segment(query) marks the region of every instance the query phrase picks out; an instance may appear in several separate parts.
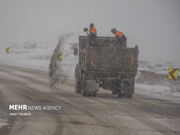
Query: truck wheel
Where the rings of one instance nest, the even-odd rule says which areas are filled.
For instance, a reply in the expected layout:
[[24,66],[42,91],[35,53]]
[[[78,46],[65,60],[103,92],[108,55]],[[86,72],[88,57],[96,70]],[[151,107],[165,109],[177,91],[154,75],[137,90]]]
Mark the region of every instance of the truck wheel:
[[127,88],[127,93],[125,93],[126,98],[131,98],[133,93],[133,91],[130,87],[128,90]]
[[112,89],[112,93],[113,95],[117,94],[117,91],[113,90]]
[[81,86],[79,74],[78,65],[76,65],[75,74],[75,92],[77,93],[81,93]]
[[81,91],[82,95],[83,96],[89,96],[89,93],[85,90],[87,89],[82,88],[82,93]]
[[92,95],[94,97],[98,96],[97,95],[97,92],[93,92]]
[[83,81],[83,82],[81,91],[82,89],[83,93],[83,96],[89,96],[87,97],[93,96],[94,98],[97,94],[97,88],[96,81],[94,80],[87,80]]
[[81,85],[82,86],[81,89],[82,96],[88,96],[87,86],[86,81],[87,80],[83,79]]
[[124,96],[127,98],[131,98],[133,93],[133,88],[132,90],[130,81],[126,81],[122,83],[122,89],[124,89]]
[[132,93],[131,92],[127,94],[126,97],[128,98],[132,98]]
[[86,91],[83,90],[82,95],[84,96],[88,96]]
[[122,82],[121,81],[117,92],[119,98],[125,97],[124,96],[124,92],[121,91],[124,89],[124,83]]
[[85,87],[83,83],[82,92],[81,91],[83,97],[84,96],[88,96],[86,90],[86,85]]
[[119,90],[118,95],[119,99],[120,98],[124,97],[124,93],[123,95]]
[[76,89],[75,92],[77,93],[81,93],[81,89],[80,82],[78,81],[76,81],[75,88]]

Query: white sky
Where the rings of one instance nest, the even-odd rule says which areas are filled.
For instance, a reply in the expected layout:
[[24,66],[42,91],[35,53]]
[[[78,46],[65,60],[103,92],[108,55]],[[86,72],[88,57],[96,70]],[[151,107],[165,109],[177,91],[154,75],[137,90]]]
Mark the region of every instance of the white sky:
[[71,32],[80,34],[84,34],[82,29],[93,21],[97,29],[98,35],[105,36],[112,36],[110,29],[114,27],[123,32],[128,37],[128,46],[133,46],[138,43],[140,50],[140,59],[148,58],[174,61],[180,61],[180,0],[0,0],[0,43],[5,42],[28,41],[53,41],[58,39],[59,35]]

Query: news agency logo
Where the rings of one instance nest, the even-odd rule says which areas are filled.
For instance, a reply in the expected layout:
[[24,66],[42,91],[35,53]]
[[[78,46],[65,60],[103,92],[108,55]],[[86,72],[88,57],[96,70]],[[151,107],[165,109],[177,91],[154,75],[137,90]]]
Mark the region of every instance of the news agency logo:
[[16,105],[9,105],[9,110],[15,110],[13,111],[22,110],[28,110],[28,106],[26,105],[20,105],[14,104]]
[[12,116],[18,116],[16,115],[21,116],[31,116],[31,112],[36,111],[34,112],[43,111],[52,111],[56,112],[55,111],[59,113],[59,111],[60,111],[62,107],[58,105],[35,105],[19,104],[9,104],[9,108],[8,108],[10,112],[9,115]]
[[49,111],[47,110],[52,111],[56,111],[61,110],[62,107],[58,105],[32,105],[20,104],[22,105],[16,104],[12,104],[10,105],[9,106],[9,110],[17,111],[22,110],[20,111],[34,110],[46,110]]

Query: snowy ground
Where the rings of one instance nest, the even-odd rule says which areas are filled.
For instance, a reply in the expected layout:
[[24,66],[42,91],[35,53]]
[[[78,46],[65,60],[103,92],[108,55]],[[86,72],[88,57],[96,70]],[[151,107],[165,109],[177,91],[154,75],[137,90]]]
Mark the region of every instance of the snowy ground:
[[[0,43],[0,61],[3,62],[10,64],[12,64],[31,67],[44,69],[47,70],[48,70],[50,59],[55,48],[57,44],[58,40],[56,42],[52,42],[48,41],[44,42],[16,42],[4,43]],[[64,38],[64,43],[62,47],[63,52],[63,60],[61,63],[61,67],[62,65],[64,70],[64,74],[69,74],[67,75],[71,77],[74,76],[74,68],[77,62],[77,56],[74,56],[73,53],[72,47],[72,43],[77,43],[78,39],[77,36],[70,35],[70,36],[65,35]],[[11,49],[11,53],[6,53],[6,48],[10,48]]]
[[7,120],[1,119],[0,120],[0,128],[6,125],[8,125],[7,122]]
[[[53,89],[49,88],[49,79],[47,75],[47,71],[44,71],[36,69],[26,68],[4,64],[0,64],[0,101],[4,101],[0,105],[0,118],[4,118],[8,115],[7,122],[9,124],[0,129],[0,135],[30,135],[34,134],[39,135],[54,135],[58,134],[69,135],[112,135],[110,134],[117,135],[121,134],[126,135],[179,135],[180,131],[180,100],[172,99],[164,99],[164,96],[162,97],[146,95],[136,92],[132,99],[123,98],[119,98],[115,95],[112,95],[110,91],[100,90],[96,98],[92,97],[88,98],[84,97],[80,94],[76,94],[74,91],[74,86],[72,82],[65,83],[62,85],[58,85],[57,89]],[[62,109],[60,113],[41,111],[31,111],[32,115],[23,117],[19,116],[9,116],[9,111],[5,108],[8,103],[31,103],[35,105],[40,105],[43,103],[49,103],[61,105]],[[4,124],[6,121],[2,122]]]
[[139,61],[139,70],[148,71],[149,71],[161,74],[167,74],[169,69],[169,68],[173,67],[171,68],[178,68],[176,69],[180,70],[180,62],[175,62],[163,61],[163,62],[158,60],[156,61],[149,60],[147,61]]
[[[57,44],[57,42],[51,42],[45,41],[47,42],[18,42],[4,43],[0,43],[0,61],[4,63],[12,64],[30,67],[35,68],[40,68],[46,70],[48,70],[48,68],[51,56]],[[180,71],[180,63],[164,62],[140,61],[139,61],[139,69],[138,73],[136,77],[136,86],[135,84],[136,91],[140,91],[146,93],[164,94],[167,95],[180,96],[180,79],[177,81],[171,81],[167,79],[168,70],[170,67],[174,67],[179,69]],[[72,43],[77,43],[78,41],[77,35],[73,35],[66,38],[62,47],[63,51],[63,61],[58,63],[63,67],[63,74],[68,76],[68,77],[72,79],[74,75],[74,69],[77,62],[77,56],[74,56],[73,53],[72,47]],[[6,48],[9,48],[7,47],[11,48],[11,53],[7,54],[6,52]]]

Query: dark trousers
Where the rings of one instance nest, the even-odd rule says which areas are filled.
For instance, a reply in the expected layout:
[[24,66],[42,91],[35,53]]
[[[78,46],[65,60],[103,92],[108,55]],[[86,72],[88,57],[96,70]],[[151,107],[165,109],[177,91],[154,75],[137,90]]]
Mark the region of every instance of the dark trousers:
[[89,36],[89,44],[92,46],[96,46],[97,42],[96,44],[96,34],[94,33],[90,33]]
[[127,40],[126,36],[123,35],[122,37],[116,37],[116,44],[120,46],[121,47],[127,47]]

